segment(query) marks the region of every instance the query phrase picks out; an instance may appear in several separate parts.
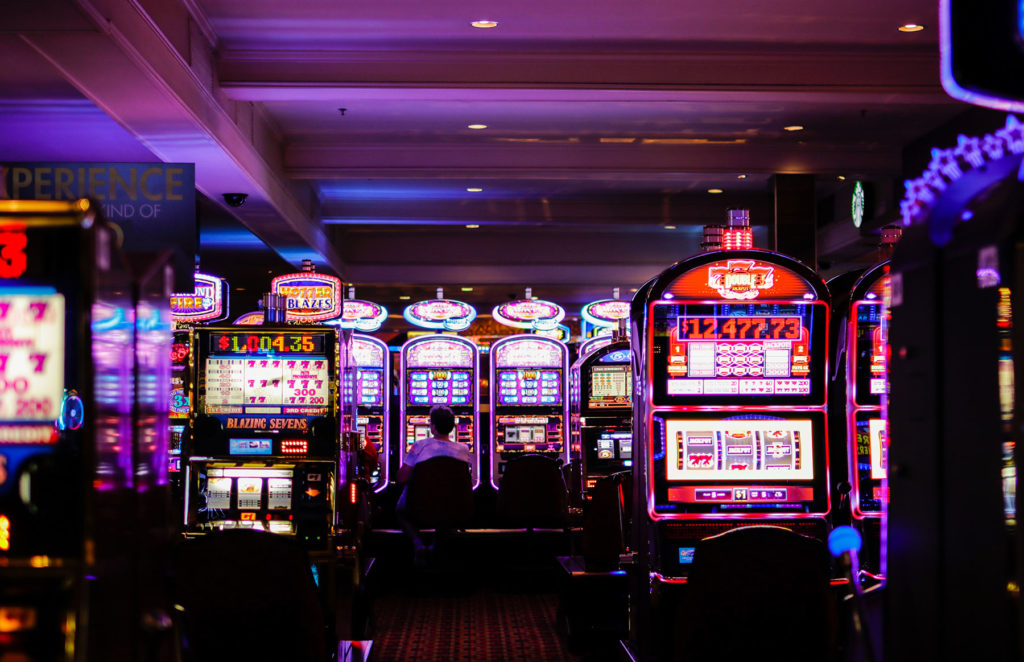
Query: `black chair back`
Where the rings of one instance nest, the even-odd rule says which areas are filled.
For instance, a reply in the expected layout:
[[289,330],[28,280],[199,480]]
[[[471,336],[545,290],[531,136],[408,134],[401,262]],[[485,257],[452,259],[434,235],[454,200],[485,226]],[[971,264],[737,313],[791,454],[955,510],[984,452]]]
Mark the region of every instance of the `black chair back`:
[[507,464],[499,486],[496,508],[498,517],[507,525],[526,528],[565,528],[568,523],[568,492],[562,472],[560,460],[537,454],[527,454],[510,460]]
[[582,553],[586,569],[590,572],[605,572],[617,569],[621,555],[627,552],[629,536],[629,512],[631,508],[631,475],[628,471],[599,478],[590,493],[590,499],[584,506],[582,534]]
[[465,462],[451,457],[435,457],[417,463],[413,468],[406,498],[406,506],[409,519],[420,528],[447,529],[463,529],[471,525],[474,512],[472,482],[469,465]]
[[833,659],[835,651],[835,609],[830,592],[830,556],[823,542],[781,527],[753,526],[739,528],[699,541],[688,578],[686,600],[678,623],[681,640],[677,645],[677,659],[698,662],[720,662],[745,659],[777,659],[789,662],[821,662]]

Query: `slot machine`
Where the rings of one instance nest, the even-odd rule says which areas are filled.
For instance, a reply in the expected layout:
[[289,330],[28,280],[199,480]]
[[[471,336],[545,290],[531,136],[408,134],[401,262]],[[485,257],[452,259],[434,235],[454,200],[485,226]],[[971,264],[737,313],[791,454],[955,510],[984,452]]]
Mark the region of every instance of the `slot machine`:
[[356,428],[362,443],[372,443],[377,452],[378,468],[371,474],[370,478],[374,491],[380,492],[387,487],[389,476],[390,434],[390,357],[387,345],[374,337],[360,334],[352,334],[352,358],[356,366],[356,371],[353,397],[357,407]]
[[294,537],[309,549],[330,549],[336,512],[335,486],[339,478],[339,342],[337,329],[323,326],[265,326],[257,327],[205,327],[192,330],[193,355],[190,394],[193,405],[188,429],[184,521],[187,536],[225,528],[250,528]]
[[829,498],[826,427],[826,378],[829,295],[824,281],[802,263],[774,252],[755,250],[705,253],[676,263],[640,289],[633,301],[631,317],[637,400],[634,404],[634,539],[638,555],[631,629],[639,647],[658,646],[659,633],[671,631],[670,605],[679,598],[698,540],[735,528],[758,524],[773,524],[824,540],[828,532]]
[[584,495],[593,488],[599,478],[632,468],[633,455],[632,396],[632,372],[629,340],[622,339],[595,350],[577,360],[570,368],[570,418],[572,429],[573,449],[572,454],[580,459]]
[[474,489],[481,483],[479,436],[479,355],[476,345],[470,341],[453,335],[430,334],[411,339],[402,345],[400,364],[401,386],[399,419],[404,427],[404,438],[399,450],[399,467],[404,463],[405,457],[417,440],[430,437],[429,412],[434,405],[445,405],[451,408],[456,418],[456,427],[452,434],[452,440],[467,445],[471,456],[471,470]]
[[138,659],[143,646],[154,645],[141,626],[140,610],[167,619],[168,607],[152,600],[159,592],[152,570],[161,545],[167,543],[168,523],[157,516],[166,508],[167,416],[169,318],[167,312],[170,277],[162,261],[154,260],[142,279],[135,281],[119,248],[120,231],[105,221],[88,200],[69,202],[0,201],[0,499],[0,657],[31,660]]
[[854,286],[849,303],[846,361],[846,429],[848,479],[851,486],[850,499],[850,514],[854,523],[862,531],[863,545],[860,558],[865,569],[873,573],[881,573],[880,542],[880,523],[886,495],[887,439],[882,403],[887,391],[887,343],[885,335],[887,324],[883,324],[885,287],[889,269],[889,263],[882,263],[867,271]]
[[560,341],[531,334],[523,334],[503,337],[492,344],[490,350],[491,484],[497,489],[506,463],[511,457],[527,453],[546,455],[567,463],[569,459],[567,378],[568,372],[568,348]]

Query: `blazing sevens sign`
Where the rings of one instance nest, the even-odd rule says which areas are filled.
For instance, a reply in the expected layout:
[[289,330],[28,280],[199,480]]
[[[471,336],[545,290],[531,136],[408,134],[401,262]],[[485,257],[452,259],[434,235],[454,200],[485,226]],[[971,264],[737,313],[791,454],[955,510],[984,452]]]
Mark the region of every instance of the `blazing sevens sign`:
[[286,319],[290,321],[315,322],[337,318],[341,313],[341,282],[337,277],[309,272],[302,272],[275,277],[272,281],[272,293],[286,296]]
[[378,330],[387,318],[388,312],[384,307],[369,301],[353,299],[343,301],[342,314],[337,324],[340,328],[354,329],[364,332],[370,332]]
[[561,321],[565,316],[565,310],[560,306],[551,302],[539,300],[524,299],[509,302],[495,306],[492,311],[493,318],[500,323],[516,328],[531,329],[539,331],[544,330],[548,331],[556,329]]
[[219,277],[198,273],[194,274],[194,293],[173,293],[170,298],[170,307],[172,319],[177,322],[197,322],[222,319],[226,316],[223,293],[225,289],[225,282]]
[[725,266],[713,266],[708,268],[708,286],[718,292],[724,299],[747,300],[756,298],[762,290],[771,289],[774,285],[774,267],[759,265],[753,260],[728,260]]

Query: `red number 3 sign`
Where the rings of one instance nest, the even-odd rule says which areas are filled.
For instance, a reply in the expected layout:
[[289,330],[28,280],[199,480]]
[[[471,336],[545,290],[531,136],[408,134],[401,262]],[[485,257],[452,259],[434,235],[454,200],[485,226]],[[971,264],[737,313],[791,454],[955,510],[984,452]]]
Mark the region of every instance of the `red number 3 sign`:
[[22,231],[2,231],[0,235],[0,278],[18,278],[23,275],[27,267],[27,257],[25,251],[27,244],[27,235]]

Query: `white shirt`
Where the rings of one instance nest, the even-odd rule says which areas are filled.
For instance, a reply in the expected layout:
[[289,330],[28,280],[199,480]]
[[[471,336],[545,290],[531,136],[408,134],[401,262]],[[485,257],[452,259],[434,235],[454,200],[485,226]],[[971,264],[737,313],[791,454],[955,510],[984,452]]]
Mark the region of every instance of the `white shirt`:
[[430,437],[421,439],[414,443],[412,447],[405,457],[404,463],[411,467],[420,462],[436,457],[451,457],[471,464],[471,458],[468,446],[462,443],[442,440]]

